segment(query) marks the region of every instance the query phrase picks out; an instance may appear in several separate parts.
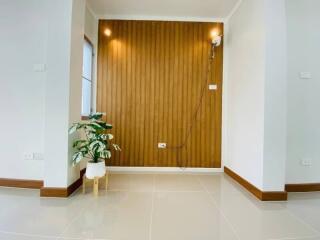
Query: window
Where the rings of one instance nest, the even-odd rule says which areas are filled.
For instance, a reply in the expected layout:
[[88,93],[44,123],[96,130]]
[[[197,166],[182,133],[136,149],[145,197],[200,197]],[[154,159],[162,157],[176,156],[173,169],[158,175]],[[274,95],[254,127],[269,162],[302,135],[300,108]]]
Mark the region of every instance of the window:
[[93,46],[85,37],[84,41],[83,50],[83,60],[82,81],[82,113],[81,111],[82,116],[89,116],[91,112],[92,102],[92,84],[93,54]]

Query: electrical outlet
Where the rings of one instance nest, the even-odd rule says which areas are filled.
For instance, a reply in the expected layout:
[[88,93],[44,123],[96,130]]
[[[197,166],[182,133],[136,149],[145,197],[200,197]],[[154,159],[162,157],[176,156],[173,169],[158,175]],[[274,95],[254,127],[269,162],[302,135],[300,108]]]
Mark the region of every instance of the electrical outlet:
[[308,158],[305,158],[301,160],[300,163],[301,165],[307,167],[312,165],[312,160]]
[[33,153],[33,160],[35,160],[39,161],[44,160],[44,155],[41,153]]
[[209,84],[209,90],[217,90],[218,88],[216,84]]
[[46,70],[46,64],[40,63],[36,64],[34,64],[33,67],[33,71],[36,72],[45,72]]
[[312,73],[310,72],[300,72],[300,78],[303,79],[312,79]]
[[31,161],[36,160],[34,161],[39,161],[44,160],[44,156],[43,153],[31,152],[27,152],[23,154],[23,156],[24,160]]
[[34,160],[34,153],[24,153],[23,156],[24,160]]
[[165,149],[166,147],[166,143],[158,143],[158,148],[161,149]]

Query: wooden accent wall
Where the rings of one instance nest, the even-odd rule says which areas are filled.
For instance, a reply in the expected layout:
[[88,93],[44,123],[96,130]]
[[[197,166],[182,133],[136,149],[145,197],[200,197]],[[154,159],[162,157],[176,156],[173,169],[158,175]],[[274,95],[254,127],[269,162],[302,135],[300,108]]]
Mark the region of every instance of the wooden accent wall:
[[[217,23],[146,21],[115,20],[100,20],[99,26],[98,72],[97,93],[97,111],[105,112],[107,121],[114,125],[113,133],[115,140],[123,150],[119,153],[114,153],[108,164],[116,166],[142,166],[175,167],[180,166],[208,168],[221,166],[221,123],[222,99],[223,46],[216,48],[216,53],[208,83],[219,85],[217,91],[210,91],[206,88],[202,105],[186,147],[181,150],[167,149],[158,149],[158,142],[164,142],[171,146],[181,144],[191,123],[192,117],[198,103],[208,67],[210,51],[210,33],[212,29],[217,29],[223,35],[223,24]],[[107,27],[113,32],[109,38],[103,33]]]

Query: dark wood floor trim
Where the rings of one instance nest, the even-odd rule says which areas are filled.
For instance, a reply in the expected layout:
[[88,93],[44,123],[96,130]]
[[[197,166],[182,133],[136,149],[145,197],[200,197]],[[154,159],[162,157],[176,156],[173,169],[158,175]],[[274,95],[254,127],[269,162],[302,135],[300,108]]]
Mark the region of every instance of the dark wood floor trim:
[[320,183],[303,183],[299,184],[286,184],[285,186],[285,190],[288,192],[311,192],[320,191]]
[[286,201],[287,199],[287,192],[283,191],[284,192],[264,192],[259,189],[249,182],[243,178],[227,167],[224,167],[224,171],[225,173],[236,181],[245,188],[251,193],[255,196],[262,201]]
[[16,179],[0,178],[0,186],[9,187],[23,188],[36,189],[40,189],[43,185],[43,181],[41,180],[32,180],[20,179]]
[[40,190],[40,196],[43,197],[52,197],[65,198],[69,196],[67,188],[60,188],[46,187],[42,187]]
[[42,187],[40,190],[40,196],[43,197],[57,197],[64,198],[68,197],[79,188],[82,184],[82,178],[84,174],[86,169],[82,169],[80,172],[80,178],[78,179],[67,188],[60,188]]
[[285,191],[263,191],[265,192],[261,192],[261,196],[260,200],[263,201],[287,201],[288,197],[288,193]]

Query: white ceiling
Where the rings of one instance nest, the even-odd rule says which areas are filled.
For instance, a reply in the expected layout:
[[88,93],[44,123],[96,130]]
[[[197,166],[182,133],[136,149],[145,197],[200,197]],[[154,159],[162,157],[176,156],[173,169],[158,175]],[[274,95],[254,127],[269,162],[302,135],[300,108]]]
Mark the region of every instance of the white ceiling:
[[178,18],[209,19],[221,19],[227,17],[239,0],[87,0],[88,7],[100,18],[110,18],[114,17],[133,18],[148,18],[152,19],[171,18],[173,19]]

